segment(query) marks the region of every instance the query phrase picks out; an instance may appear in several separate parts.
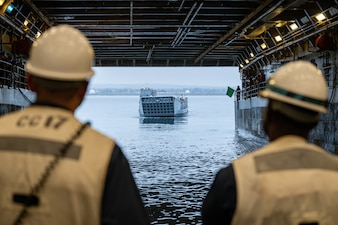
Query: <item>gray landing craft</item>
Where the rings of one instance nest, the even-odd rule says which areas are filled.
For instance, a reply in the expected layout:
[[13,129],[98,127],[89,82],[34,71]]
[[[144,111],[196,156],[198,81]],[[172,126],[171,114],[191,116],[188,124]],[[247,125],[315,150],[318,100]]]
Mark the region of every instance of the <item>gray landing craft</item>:
[[142,88],[140,91],[139,108],[139,112],[140,116],[145,117],[177,117],[186,116],[188,112],[188,98],[182,95],[178,96],[166,95],[157,95],[157,91],[153,89],[149,88]]

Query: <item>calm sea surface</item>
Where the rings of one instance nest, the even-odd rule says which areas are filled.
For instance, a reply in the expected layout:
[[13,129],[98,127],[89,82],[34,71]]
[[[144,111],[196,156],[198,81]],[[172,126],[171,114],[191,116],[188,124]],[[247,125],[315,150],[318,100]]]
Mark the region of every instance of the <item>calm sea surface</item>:
[[234,159],[245,153],[263,145],[261,141],[250,135],[236,132],[234,118],[234,100],[226,96],[188,96],[189,102],[189,112],[188,117],[162,120],[154,119],[143,119],[138,116],[138,96],[95,96],[89,95],[75,114],[81,121],[90,121],[92,127],[113,138],[119,143],[130,163],[132,171],[146,207],[149,213],[152,224],[201,224],[201,212],[202,201],[208,190],[217,171],[221,168],[226,166]]

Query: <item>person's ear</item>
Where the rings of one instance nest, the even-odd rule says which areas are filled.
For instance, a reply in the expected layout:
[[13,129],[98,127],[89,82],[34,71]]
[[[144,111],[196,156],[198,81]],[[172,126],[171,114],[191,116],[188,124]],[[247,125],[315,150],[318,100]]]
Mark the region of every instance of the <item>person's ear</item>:
[[80,89],[79,93],[81,98],[83,99],[87,91],[88,86],[89,82],[85,82],[81,88]]
[[262,119],[263,127],[264,130],[267,135],[269,135],[269,125],[271,121],[271,108],[269,103],[268,105],[264,110]]

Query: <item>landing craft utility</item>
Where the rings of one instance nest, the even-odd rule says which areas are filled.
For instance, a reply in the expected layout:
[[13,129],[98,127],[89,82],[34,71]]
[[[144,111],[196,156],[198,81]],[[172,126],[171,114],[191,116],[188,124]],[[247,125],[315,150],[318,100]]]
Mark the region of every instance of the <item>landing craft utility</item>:
[[182,95],[180,96],[164,95],[158,96],[156,90],[148,88],[143,88],[140,90],[139,111],[140,116],[145,117],[167,117],[186,116],[188,112],[188,99]]

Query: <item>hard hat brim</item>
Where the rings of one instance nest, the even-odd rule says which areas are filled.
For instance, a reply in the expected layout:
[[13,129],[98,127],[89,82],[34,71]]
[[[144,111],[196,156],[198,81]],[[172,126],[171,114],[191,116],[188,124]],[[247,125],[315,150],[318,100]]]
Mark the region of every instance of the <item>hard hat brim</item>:
[[323,113],[327,113],[327,111],[326,107],[320,105],[316,105],[308,102],[306,102],[296,99],[283,95],[279,94],[268,89],[264,89],[258,93],[259,96],[263,98],[272,99],[283,102],[300,107],[314,111]]
[[80,81],[87,80],[91,77],[93,76],[94,72],[92,69],[90,71],[86,72],[82,72],[76,73],[72,72],[71,77],[67,72],[61,73],[63,72],[55,71],[45,70],[41,68],[38,68],[33,65],[29,62],[27,62],[26,65],[26,69],[31,75],[43,78],[52,80],[69,81]]

